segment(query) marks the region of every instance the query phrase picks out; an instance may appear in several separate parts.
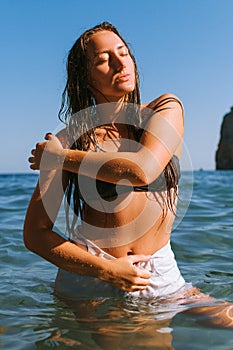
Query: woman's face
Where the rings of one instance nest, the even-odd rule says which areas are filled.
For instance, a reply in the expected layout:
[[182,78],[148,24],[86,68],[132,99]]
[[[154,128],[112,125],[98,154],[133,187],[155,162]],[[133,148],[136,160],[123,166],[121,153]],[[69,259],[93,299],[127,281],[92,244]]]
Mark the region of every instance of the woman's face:
[[128,51],[128,49],[120,38],[114,33],[110,31],[103,31],[93,34],[89,40],[87,47],[87,54],[89,62],[89,87],[97,102],[98,103],[102,103],[107,101],[111,102],[115,102],[121,99],[124,95],[133,91],[135,87],[135,65]]

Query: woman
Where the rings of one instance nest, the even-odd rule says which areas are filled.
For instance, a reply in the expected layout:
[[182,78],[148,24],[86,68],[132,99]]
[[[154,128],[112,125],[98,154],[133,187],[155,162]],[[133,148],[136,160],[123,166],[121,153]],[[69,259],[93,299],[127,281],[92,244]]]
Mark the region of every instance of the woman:
[[[55,285],[55,290],[58,295],[71,299],[77,299],[89,292],[92,296],[123,295],[127,297],[178,297],[189,295],[202,295],[197,289],[186,283],[180,273],[170,246],[170,234],[175,215],[178,192],[179,164],[183,134],[183,108],[181,102],[175,96],[168,94],[162,96],[147,104],[140,105],[138,75],[135,60],[127,45],[115,27],[105,22],[85,32],[76,42],[70,51],[67,66],[68,77],[59,117],[65,116],[67,128],[56,135],[46,134],[46,142],[38,143],[29,159],[32,169],[41,169],[40,178],[30,203],[25,222],[24,235],[25,245],[31,250],[59,267]],[[69,239],[65,239],[52,230],[65,190],[66,196],[67,229],[69,233]]]

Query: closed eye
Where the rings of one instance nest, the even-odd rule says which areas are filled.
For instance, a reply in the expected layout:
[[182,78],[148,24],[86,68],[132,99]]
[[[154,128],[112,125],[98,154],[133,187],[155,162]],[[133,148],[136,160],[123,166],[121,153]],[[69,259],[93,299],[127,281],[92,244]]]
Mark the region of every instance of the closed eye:
[[128,47],[122,46],[124,47],[120,47],[119,50],[119,54],[122,56],[127,56],[129,53],[128,49],[126,48]]
[[[98,52],[100,53],[96,54],[94,62],[96,66],[101,64],[109,61],[111,57],[111,52],[108,50],[107,50],[103,52]],[[126,46],[120,45],[117,49],[119,56],[124,57],[129,55],[129,52],[127,47]]]
[[95,60],[95,64],[97,65],[108,61],[109,59],[109,54],[107,53],[102,53],[96,57]]

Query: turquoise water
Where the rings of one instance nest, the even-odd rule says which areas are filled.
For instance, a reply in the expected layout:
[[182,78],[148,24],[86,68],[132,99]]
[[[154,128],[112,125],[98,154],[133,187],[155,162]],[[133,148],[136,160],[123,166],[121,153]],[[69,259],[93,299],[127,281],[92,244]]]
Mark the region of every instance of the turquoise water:
[[[165,320],[155,321],[154,315],[158,310],[159,305],[150,308],[147,304],[125,304],[119,300],[109,299],[92,302],[85,298],[76,305],[69,305],[58,299],[53,295],[52,283],[56,275],[56,268],[25,249],[22,239],[22,228],[26,208],[38,177],[33,174],[10,174],[0,176],[0,258],[1,264],[0,275],[1,279],[0,290],[0,348],[13,350],[40,349],[154,349],[200,349],[233,350],[233,331],[228,329],[215,329],[210,326],[200,324],[197,318],[186,313],[176,315],[169,326]],[[184,218],[175,229],[172,235],[172,242],[178,263],[185,279],[216,298],[233,302],[233,171],[200,171],[194,173],[194,184],[191,204]],[[190,177],[183,173],[183,192],[190,190]]]

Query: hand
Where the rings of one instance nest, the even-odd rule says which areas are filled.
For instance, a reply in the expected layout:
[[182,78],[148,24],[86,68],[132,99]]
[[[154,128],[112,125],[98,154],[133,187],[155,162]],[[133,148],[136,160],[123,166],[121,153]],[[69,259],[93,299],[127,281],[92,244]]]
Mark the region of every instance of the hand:
[[43,142],[37,143],[36,148],[31,151],[32,156],[28,159],[31,164],[30,167],[33,170],[45,170],[58,169],[62,168],[63,162],[66,154],[66,150],[63,148],[61,143],[58,138],[54,135],[50,133],[47,133],[45,137],[46,141],[48,142]]
[[141,267],[135,266],[139,262],[145,262],[149,260],[150,256],[140,255],[132,255],[128,256],[109,261],[108,260],[106,276],[105,275],[103,279],[108,282],[113,284],[115,286],[124,291],[131,292],[147,289],[146,288],[150,283],[151,273],[147,270]]

